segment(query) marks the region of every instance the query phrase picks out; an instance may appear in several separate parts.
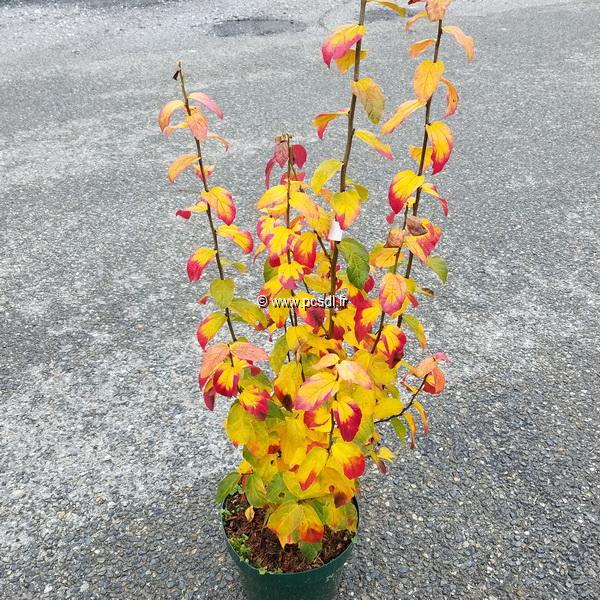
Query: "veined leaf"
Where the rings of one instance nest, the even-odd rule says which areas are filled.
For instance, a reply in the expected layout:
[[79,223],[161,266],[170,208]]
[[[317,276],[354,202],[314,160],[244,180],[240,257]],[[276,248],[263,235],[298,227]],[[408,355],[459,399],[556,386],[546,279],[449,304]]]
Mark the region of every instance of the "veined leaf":
[[408,313],[403,314],[403,322],[406,323],[416,336],[423,351],[426,347],[426,340],[424,328],[421,322],[415,317]]
[[326,183],[330,180],[336,172],[340,170],[342,166],[342,162],[336,159],[329,159],[322,162],[316,169],[311,180],[311,187],[314,193],[318,194]]
[[414,87],[415,93],[419,101],[423,103],[428,101],[435,91],[442,78],[444,71],[444,63],[440,61],[434,62],[430,60],[425,60],[416,68],[414,79]]
[[378,124],[383,114],[385,105],[385,97],[379,85],[372,79],[367,77],[351,83],[352,92],[359,100],[366,112],[368,117],[374,124]]
[[236,472],[232,472],[225,476],[221,481],[218,486],[216,494],[215,499],[216,504],[221,504],[234,491],[238,484],[241,478],[240,473]]
[[380,154],[389,160],[393,160],[393,156],[391,146],[385,143],[376,136],[376,135],[369,131],[365,130],[356,130],[355,135],[356,137],[370,146],[374,149]]
[[347,275],[351,284],[361,290],[370,275],[369,256],[367,251],[361,243],[349,237],[345,237],[338,245],[339,251],[347,262]]
[[215,302],[220,308],[225,309],[230,305],[234,295],[235,284],[233,279],[216,279],[211,282],[209,290],[210,295]]

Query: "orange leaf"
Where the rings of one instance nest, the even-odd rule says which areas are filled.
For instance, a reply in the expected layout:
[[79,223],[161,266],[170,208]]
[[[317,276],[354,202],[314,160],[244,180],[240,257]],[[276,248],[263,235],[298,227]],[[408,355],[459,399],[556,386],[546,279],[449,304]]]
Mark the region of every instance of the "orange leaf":
[[432,172],[434,175],[441,171],[449,159],[453,148],[454,142],[452,133],[449,127],[444,122],[436,121],[426,126],[432,148]]
[[380,154],[389,160],[392,160],[393,158],[392,150],[390,145],[383,142],[374,134],[372,132],[365,130],[356,130],[355,133],[356,137],[370,146],[374,149]]
[[219,235],[234,242],[243,250],[244,254],[248,254],[252,252],[254,245],[254,241],[252,235],[247,231],[238,227],[234,224],[230,225],[222,225],[218,227],[217,232]]
[[445,13],[452,0],[427,0],[426,10],[430,21],[438,21],[444,19]]
[[360,40],[366,32],[366,27],[358,25],[344,25],[335,30],[331,35],[326,38],[322,46],[322,55],[325,63],[329,68],[332,60],[342,58],[350,48]]
[[436,62],[429,60],[425,60],[416,69],[413,83],[415,92],[418,99],[423,103],[428,101],[435,91],[444,73],[444,63],[440,61]]
[[215,187],[207,192],[202,192],[202,198],[216,211],[217,215],[222,221],[228,225],[231,225],[236,215],[236,210],[230,191],[220,187]]
[[471,62],[475,56],[475,52],[474,39],[470,36],[466,35],[459,27],[450,25],[448,25],[443,27],[443,31],[452,35],[455,39],[458,44],[462,46],[465,51],[468,61]]
[[204,384],[229,353],[229,349],[227,345],[222,342],[211,347],[204,353],[201,370],[199,376],[199,382],[201,387],[204,387]]
[[231,353],[238,358],[252,362],[265,361],[269,359],[269,355],[262,349],[249,342],[241,342],[237,341],[230,345]]
[[444,118],[451,116],[455,113],[458,105],[459,97],[457,90],[453,84],[448,80],[442,77],[441,82],[445,84],[448,90],[447,97],[447,110],[443,117]]
[[316,116],[313,120],[313,125],[317,130],[318,138],[323,139],[326,130],[330,122],[338,117],[347,115],[349,112],[349,108],[344,110],[335,112],[327,113],[322,113]]
[[169,124],[172,118],[174,112],[179,109],[184,109],[186,104],[181,100],[172,100],[163,106],[159,113],[158,118],[158,123],[160,128],[163,133],[165,129]]
[[203,141],[206,137],[208,133],[208,123],[206,119],[202,113],[197,111],[186,117],[186,121],[191,132],[195,139],[199,141]]
[[408,426],[410,432],[411,442],[411,447],[413,450],[416,446],[416,426],[415,421],[413,415],[409,413],[404,413],[403,417]]
[[168,178],[171,183],[186,169],[194,163],[198,161],[198,156],[194,153],[178,156],[169,166],[168,169]]
[[399,274],[387,273],[383,279],[379,294],[379,300],[383,311],[388,315],[392,315],[400,309],[404,303],[407,293],[407,287],[405,278]]
[[425,105],[419,100],[410,100],[405,102],[399,106],[393,116],[382,126],[381,131],[382,134],[390,134],[399,126],[403,123],[405,119],[418,109]]
[[226,151],[228,151],[230,146],[229,141],[225,138],[213,132],[207,132],[207,137],[215,140],[221,143]]
[[409,48],[409,55],[412,59],[416,57],[423,53],[428,47],[435,43],[435,40],[432,38],[428,38],[416,42],[412,44]]
[[421,19],[427,17],[427,11],[423,11],[418,13],[409,19],[408,20],[405,26],[405,31],[409,31],[416,22]]

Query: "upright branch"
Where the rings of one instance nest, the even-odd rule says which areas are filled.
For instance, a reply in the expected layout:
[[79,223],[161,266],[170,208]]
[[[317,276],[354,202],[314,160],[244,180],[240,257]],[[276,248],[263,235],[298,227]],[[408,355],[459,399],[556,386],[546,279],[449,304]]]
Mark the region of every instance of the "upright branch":
[[[213,245],[215,252],[215,259],[221,281],[226,279],[220,253],[217,232],[214,222],[211,206],[207,204],[207,210],[206,212],[213,240]],[[192,117],[192,112],[188,95],[185,83],[185,77],[181,61],[178,62],[178,69],[173,78],[179,79],[182,94],[186,112],[188,117]],[[200,141],[195,137],[195,141],[197,156],[198,168],[205,192],[210,192],[210,188],[208,182],[208,176],[205,168]],[[228,307],[225,307],[224,312],[232,340],[235,342],[237,338],[234,330],[230,312]]]
[[[346,143],[343,161],[340,172],[340,192],[345,192],[347,185],[347,172],[350,160],[355,129],[354,123],[355,119],[357,100],[357,95],[353,93],[351,99],[351,103],[347,119],[347,134]],[[330,278],[331,282],[330,291],[330,299],[331,305],[329,311],[329,316],[328,337],[332,338],[334,327],[335,303],[333,299],[337,288],[337,266],[339,255],[338,241],[334,241],[330,264]],[[353,75],[353,81],[358,82],[360,78],[360,72],[362,41],[362,36],[357,42],[355,48],[355,55]],[[364,26],[367,0],[361,0],[358,26]]]

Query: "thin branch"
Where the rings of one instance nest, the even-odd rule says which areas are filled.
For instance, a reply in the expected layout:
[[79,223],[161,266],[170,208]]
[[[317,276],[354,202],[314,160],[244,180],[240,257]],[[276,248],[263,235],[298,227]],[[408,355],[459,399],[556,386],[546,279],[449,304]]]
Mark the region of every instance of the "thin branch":
[[401,412],[397,414],[384,419],[382,419],[375,421],[376,424],[390,421],[395,418],[399,418],[411,408],[416,398],[423,388],[425,384],[427,375],[422,381],[419,387],[413,395],[407,405],[403,408]]

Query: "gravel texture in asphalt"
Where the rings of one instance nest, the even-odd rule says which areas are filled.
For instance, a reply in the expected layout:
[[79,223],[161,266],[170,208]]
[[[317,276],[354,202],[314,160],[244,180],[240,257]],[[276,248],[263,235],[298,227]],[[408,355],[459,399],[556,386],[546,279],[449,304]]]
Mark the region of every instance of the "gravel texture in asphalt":
[[[344,132],[333,126],[325,142],[318,142],[309,122],[314,114],[348,105],[346,80],[324,68],[318,51],[323,37],[334,25],[354,19],[356,2],[125,1],[0,2],[1,211],[0,302],[0,598],[186,598],[239,600],[243,595],[225,551],[212,498],[216,483],[237,460],[222,431],[225,401],[211,414],[203,408],[194,379],[200,356],[193,332],[205,309],[195,303],[204,286],[187,284],[184,260],[207,237],[205,227],[177,220],[173,213],[195,196],[191,178],[169,186],[165,176],[167,162],[183,150],[182,137],[162,138],[155,123],[158,108],[177,93],[172,76],[176,59],[184,59],[191,87],[205,89],[219,100],[227,115],[219,131],[233,142],[228,156],[217,152],[218,176],[238,198],[240,224],[252,227],[265,162],[275,134],[286,129],[307,145],[311,165],[340,152]],[[364,479],[361,536],[339,598],[390,600],[398,598],[600,598],[599,472],[599,290],[598,108],[600,100],[598,32],[600,8],[597,2],[458,0],[450,19],[476,38],[478,57],[470,66],[450,39],[441,52],[462,96],[454,121],[456,152],[439,180],[452,210],[440,249],[452,267],[448,284],[421,310],[434,349],[451,355],[446,394],[428,403],[432,430],[415,451],[404,450],[386,478],[371,470]],[[413,64],[405,56],[409,42],[426,37],[421,28],[407,36],[393,15],[371,8],[366,69],[386,90],[390,108],[409,98]],[[372,190],[371,211],[354,230],[364,240],[385,235],[386,187],[392,175],[409,164],[404,147],[420,138],[416,120],[392,138],[397,161],[389,164],[366,148],[356,147],[353,173]],[[251,299],[259,289],[258,275],[238,278],[242,291]]]

